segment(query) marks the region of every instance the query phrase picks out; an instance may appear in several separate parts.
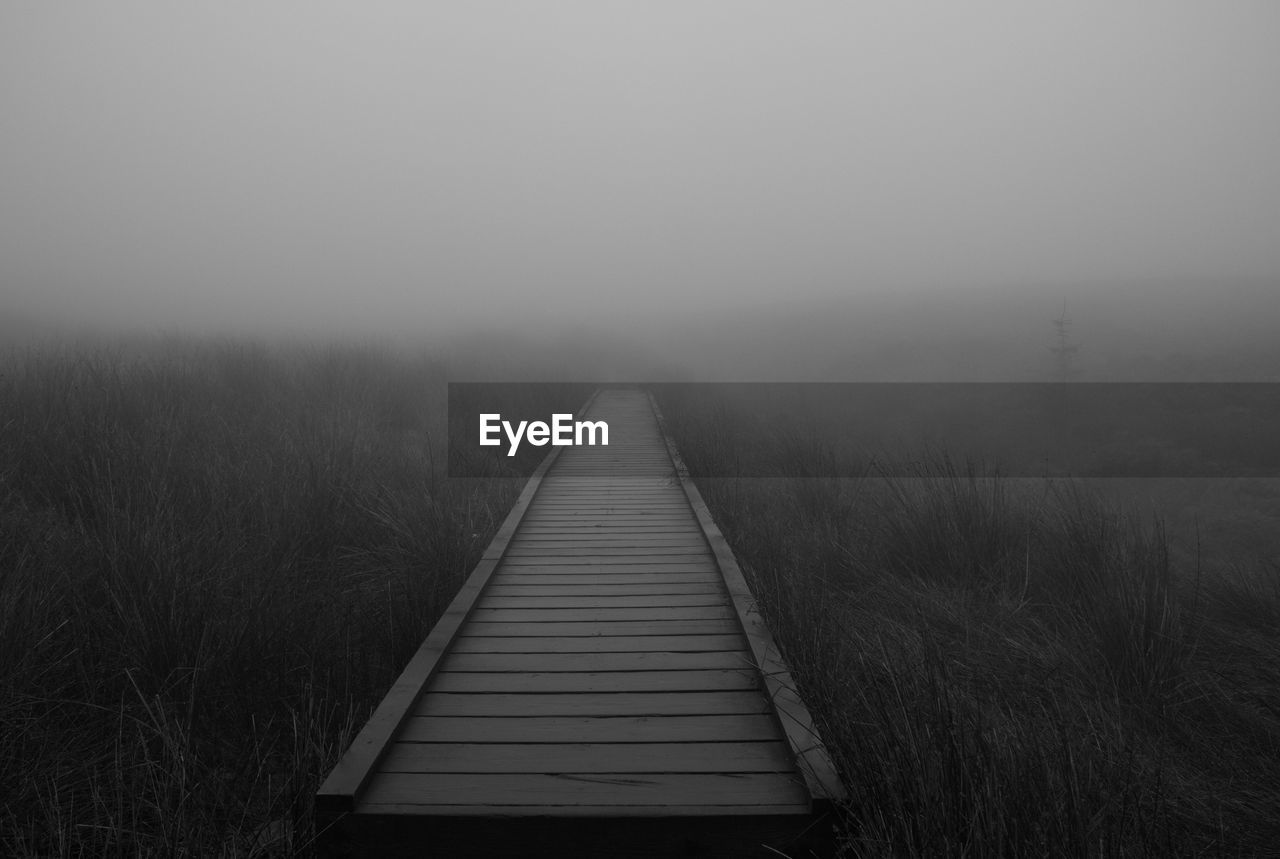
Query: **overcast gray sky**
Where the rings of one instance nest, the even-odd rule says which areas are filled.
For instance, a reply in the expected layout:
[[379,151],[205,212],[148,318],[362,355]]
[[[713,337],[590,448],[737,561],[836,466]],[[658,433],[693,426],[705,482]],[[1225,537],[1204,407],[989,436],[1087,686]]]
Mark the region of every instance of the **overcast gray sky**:
[[571,321],[628,315],[765,298],[967,288],[972,284],[1280,276],[1280,4],[1271,0],[1006,2],[606,2],[421,2],[226,2],[0,0],[0,298],[9,310],[53,312],[75,319],[202,327],[258,323],[414,327],[563,315]]

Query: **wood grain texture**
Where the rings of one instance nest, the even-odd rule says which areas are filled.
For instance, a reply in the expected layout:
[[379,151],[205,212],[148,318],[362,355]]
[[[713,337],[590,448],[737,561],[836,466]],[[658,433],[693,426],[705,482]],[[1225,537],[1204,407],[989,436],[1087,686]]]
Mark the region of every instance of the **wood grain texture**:
[[545,622],[472,622],[459,634],[463,636],[528,636],[541,637],[556,636],[592,638],[614,636],[645,636],[741,634],[742,628],[735,618],[700,620],[637,620]]
[[723,580],[715,570],[690,570],[651,572],[647,573],[632,571],[621,572],[610,569],[603,569],[598,571],[582,570],[571,572],[547,572],[525,568],[518,572],[506,571],[495,577],[495,583],[537,586],[556,584],[561,585],[631,585],[697,584],[714,583],[719,590],[724,590]]
[[522,671],[545,672],[611,672],[746,669],[753,668],[746,653],[731,650],[687,652],[650,651],[637,652],[537,653],[464,653],[452,652],[444,661],[441,672],[501,672]]
[[461,636],[455,640],[451,652],[455,654],[466,653],[565,653],[654,652],[658,651],[693,652],[724,650],[748,653],[746,641],[739,631],[728,634],[697,634],[673,635],[569,637],[549,636],[510,637],[498,635],[484,636]]
[[596,588],[597,593],[586,595],[523,594],[518,596],[488,595],[482,598],[477,609],[521,609],[538,610],[556,608],[648,608],[711,607],[722,606],[725,598],[724,593],[684,594],[652,594],[630,595],[599,593],[600,588]]
[[793,775],[782,773],[558,773],[535,774],[437,773],[432,774],[385,772],[369,787],[366,802],[440,806],[485,804],[539,807],[588,803],[599,805],[681,805],[720,806],[800,804],[807,800],[803,784]]
[[606,580],[599,583],[590,582],[574,585],[541,583],[527,579],[508,579],[494,576],[486,590],[485,600],[512,597],[520,598],[573,597],[579,598],[600,597],[699,595],[719,595],[724,593],[723,587],[713,580],[708,582],[636,583],[612,583]]
[[759,691],[705,691],[673,692],[665,690],[661,692],[561,693],[532,694],[528,693],[439,693],[422,697],[415,706],[414,715],[422,716],[510,717],[513,713],[523,717],[548,716],[597,717],[711,716],[720,715],[771,715],[771,706]]
[[603,604],[582,608],[494,608],[478,606],[473,609],[472,618],[475,623],[601,621],[605,622],[731,619],[735,617],[732,607],[722,603],[717,605],[617,607]]
[[440,692],[495,692],[518,693],[601,692],[744,690],[760,688],[760,680],[757,672],[753,670],[707,669],[703,670],[583,672],[578,671],[552,672],[521,671],[439,672],[429,686],[428,694]]
[[385,772],[420,773],[509,773],[530,774],[635,772],[640,773],[697,773],[756,772],[785,773],[795,771],[785,743],[774,740],[743,743],[551,743],[532,744],[512,743],[418,743],[400,742],[393,745],[380,769]]
[[712,557],[708,556],[695,562],[640,562],[623,564],[617,563],[604,564],[587,562],[561,563],[551,563],[545,562],[506,566],[503,571],[515,575],[549,574],[554,575],[622,575],[640,573],[704,573],[717,574],[717,567]]

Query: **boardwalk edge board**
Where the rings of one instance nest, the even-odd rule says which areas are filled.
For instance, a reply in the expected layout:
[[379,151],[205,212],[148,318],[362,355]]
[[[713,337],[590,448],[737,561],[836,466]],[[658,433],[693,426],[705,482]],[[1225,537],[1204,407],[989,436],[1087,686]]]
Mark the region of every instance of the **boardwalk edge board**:
[[[318,817],[330,820],[342,814],[354,812],[356,804],[391,744],[392,737],[410,714],[420,694],[438,670],[451,643],[474,609],[485,586],[503,558],[513,536],[547,473],[564,448],[554,447],[530,477],[517,500],[482,557],[448,607],[319,789],[315,806]],[[598,395],[599,388],[575,414],[585,415]]]
[[766,691],[776,710],[776,717],[811,795],[815,812],[828,811],[833,803],[846,800],[847,794],[809,713],[796,691],[796,685],[760,613],[755,599],[727,540],[720,531],[687,468],[668,430],[665,419],[652,392],[647,392],[661,434],[681,485],[715,557],[765,686]]

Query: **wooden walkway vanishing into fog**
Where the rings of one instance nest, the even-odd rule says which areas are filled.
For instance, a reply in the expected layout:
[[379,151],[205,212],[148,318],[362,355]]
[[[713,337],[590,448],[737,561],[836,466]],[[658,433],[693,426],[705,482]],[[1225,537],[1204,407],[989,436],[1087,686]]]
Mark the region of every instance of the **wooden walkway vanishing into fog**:
[[650,397],[639,389],[599,390],[579,416],[609,422],[610,446],[554,448],[532,478],[474,572],[316,797],[321,855],[520,856],[793,856],[823,855],[831,850],[830,806],[842,790],[732,554],[665,435]]

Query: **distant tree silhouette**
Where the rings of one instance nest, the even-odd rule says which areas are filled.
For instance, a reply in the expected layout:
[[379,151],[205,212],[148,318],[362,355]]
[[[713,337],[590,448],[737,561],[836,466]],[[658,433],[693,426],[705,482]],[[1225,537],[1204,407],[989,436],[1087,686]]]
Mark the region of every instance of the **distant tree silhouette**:
[[1067,315],[1066,302],[1064,301],[1061,315],[1052,321],[1055,332],[1055,344],[1048,347],[1054,358],[1057,380],[1063,382],[1069,381],[1076,373],[1073,362],[1080,345],[1070,342],[1070,333],[1071,321]]

